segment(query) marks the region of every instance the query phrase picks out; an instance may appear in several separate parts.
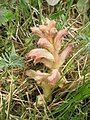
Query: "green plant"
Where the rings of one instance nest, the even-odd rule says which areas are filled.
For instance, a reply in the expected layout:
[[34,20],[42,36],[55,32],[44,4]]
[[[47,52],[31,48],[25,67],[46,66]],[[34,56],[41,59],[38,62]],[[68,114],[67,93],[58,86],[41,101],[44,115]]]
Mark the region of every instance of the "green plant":
[[2,52],[2,57],[0,57],[0,69],[6,69],[18,67],[18,68],[22,68],[24,65],[24,63],[22,57],[19,56],[15,51],[14,44],[12,47],[12,51],[11,49],[10,54],[9,52],[5,52],[4,55]]
[[[47,19],[45,25],[40,25],[39,27],[35,27],[31,28],[32,32],[40,37],[41,37],[37,43],[40,48],[37,48],[30,51],[26,56],[27,59],[34,60],[34,62],[35,64],[39,62],[44,64],[44,65],[50,69],[46,74],[44,71],[44,73],[38,70],[39,71],[30,70],[26,71],[26,75],[35,80],[39,86],[43,89],[43,95],[46,99],[51,100],[52,96],[52,92],[54,88],[58,86],[62,89],[69,88],[69,89],[74,87],[80,80],[74,82],[68,85],[69,81],[66,80],[65,76],[63,76],[61,72],[61,68],[67,57],[71,52],[72,50],[73,45],[71,44],[69,44],[61,53],[61,43],[63,38],[67,35],[68,35],[68,31],[65,29],[58,31],[57,30],[55,26],[56,26],[56,22],[53,20],[49,21],[51,20]],[[40,98],[40,96],[38,96],[38,100],[43,101]],[[39,101],[38,102],[39,105]]]
[[4,7],[3,9],[1,6],[0,11],[0,27],[3,23],[3,25],[7,24],[5,23],[12,20],[14,16],[12,12],[13,11],[8,10]]

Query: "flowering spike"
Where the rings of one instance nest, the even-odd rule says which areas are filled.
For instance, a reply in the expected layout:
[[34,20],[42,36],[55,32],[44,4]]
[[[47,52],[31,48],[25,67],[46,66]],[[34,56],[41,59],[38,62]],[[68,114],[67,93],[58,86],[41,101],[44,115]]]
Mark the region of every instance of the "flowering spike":
[[[47,67],[49,68],[49,72],[48,70],[47,73],[43,72],[43,73],[40,71],[36,71],[30,70],[26,72],[27,76],[29,76],[31,78],[35,79],[35,80],[39,86],[43,89],[43,96],[46,98],[50,97],[51,99],[51,94],[54,87],[58,86],[62,89],[63,89],[68,86],[68,82],[64,75],[63,77],[61,73],[62,66],[61,68],[61,66],[65,61],[65,60],[70,53],[71,53],[72,49],[72,44],[69,44],[62,52],[61,50],[61,46],[62,40],[67,34],[68,36],[68,31],[65,29],[58,31],[57,30],[55,26],[56,26],[56,22],[53,20],[46,19],[46,24],[40,25],[39,27],[35,27],[31,28],[32,32],[39,36],[40,38],[38,42],[37,43],[39,48],[34,49],[29,52],[26,56],[27,59],[34,60],[34,63],[38,63],[38,62],[42,63]],[[57,83],[58,81],[58,85]]]

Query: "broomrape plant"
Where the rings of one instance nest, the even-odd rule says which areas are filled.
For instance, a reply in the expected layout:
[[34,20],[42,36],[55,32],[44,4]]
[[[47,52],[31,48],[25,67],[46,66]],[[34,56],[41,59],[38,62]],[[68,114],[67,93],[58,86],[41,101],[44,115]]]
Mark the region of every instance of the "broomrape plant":
[[38,97],[38,103],[39,105],[42,104],[43,100],[42,101],[42,96],[49,101],[52,99],[52,91],[58,86],[62,89],[66,88],[64,87],[66,86],[73,88],[73,87],[76,83],[75,81],[68,85],[69,82],[68,82],[65,77],[66,76],[62,77],[61,70],[62,66],[65,61],[65,60],[69,55],[72,51],[73,46],[72,44],[68,44],[68,45],[61,53],[61,46],[62,40],[66,35],[67,37],[68,33],[67,29],[63,29],[59,31],[57,31],[56,26],[56,22],[53,20],[46,19],[46,23],[42,25],[39,25],[39,27],[33,27],[31,28],[32,32],[40,37],[40,38],[37,43],[38,47],[41,47],[32,50],[26,55],[26,59],[30,60],[34,60],[34,63],[43,63],[46,67],[50,68],[49,69],[48,73],[44,72],[42,72],[39,70],[35,71],[31,69],[26,71],[26,75],[30,77],[30,79],[34,79],[38,85],[39,86],[41,87],[43,91],[43,95],[41,96],[40,94]]

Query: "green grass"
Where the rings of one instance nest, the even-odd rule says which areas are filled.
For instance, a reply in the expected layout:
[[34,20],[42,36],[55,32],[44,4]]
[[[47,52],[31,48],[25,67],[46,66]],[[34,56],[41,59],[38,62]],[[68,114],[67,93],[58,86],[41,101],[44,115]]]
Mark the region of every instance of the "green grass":
[[[80,0],[76,0],[76,2],[72,0],[60,1],[57,5],[52,7],[48,5],[46,1],[44,0],[9,0],[11,1],[6,0],[2,1],[2,0],[0,2],[0,120],[89,120],[90,118],[90,16],[88,16],[88,12],[90,8],[88,8],[88,4],[86,2],[84,6],[80,6]],[[67,90],[63,93],[59,88],[53,91],[53,98],[52,102],[47,105],[45,103],[42,107],[38,107],[34,105],[35,99],[36,101],[36,96],[40,94],[41,90],[37,85],[34,80],[30,80],[25,74],[25,71],[31,68],[36,69],[40,68],[41,69],[46,70],[46,68],[38,65],[34,66],[31,62],[29,64],[25,59],[25,55],[32,49],[36,47],[36,43],[39,38],[31,33],[30,27],[39,25],[43,23],[46,17],[50,19],[56,20],[57,24],[57,29],[68,28],[69,32],[69,37],[63,43],[63,45],[71,41],[74,45],[73,53],[68,59],[63,67],[62,71],[65,75],[68,80],[76,80],[83,77],[83,83],[78,86],[74,91]]]

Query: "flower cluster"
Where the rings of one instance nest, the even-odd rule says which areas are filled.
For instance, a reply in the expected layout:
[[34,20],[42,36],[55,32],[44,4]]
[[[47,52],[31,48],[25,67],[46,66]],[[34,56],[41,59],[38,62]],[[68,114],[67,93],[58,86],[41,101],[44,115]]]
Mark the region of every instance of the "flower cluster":
[[[38,71],[31,70],[26,71],[27,76],[28,76],[36,81],[39,86],[43,89],[43,94],[46,99],[50,94],[51,94],[52,90],[57,84],[57,83],[60,79],[62,77],[61,73],[59,69],[63,64],[65,61],[65,60],[71,52],[72,50],[72,44],[69,44],[62,52],[61,49],[61,45],[62,41],[68,34],[68,33],[67,29],[63,29],[59,31],[56,28],[56,22],[53,20],[46,19],[46,20],[45,24],[41,25],[40,25],[37,27],[33,27],[31,28],[32,32],[40,37],[40,38],[37,43],[37,44],[39,48],[34,49],[27,53],[26,58],[32,60],[34,60],[34,63],[42,63],[47,67],[50,69],[49,73],[42,72],[38,70]],[[61,81],[59,85],[62,89],[67,82],[67,80],[65,79],[63,79],[62,82]]]

